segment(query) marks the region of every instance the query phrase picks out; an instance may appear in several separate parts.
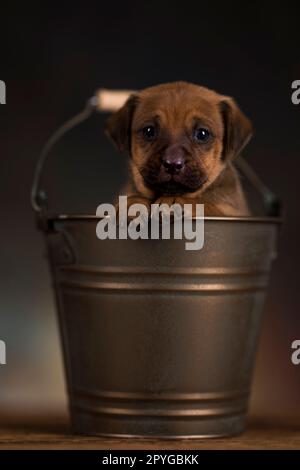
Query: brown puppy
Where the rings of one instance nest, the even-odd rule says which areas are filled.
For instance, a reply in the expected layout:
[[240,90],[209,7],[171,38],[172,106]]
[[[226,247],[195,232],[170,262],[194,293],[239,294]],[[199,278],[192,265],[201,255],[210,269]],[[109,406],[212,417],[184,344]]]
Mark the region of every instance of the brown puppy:
[[130,178],[124,193],[128,196],[128,204],[143,203],[149,207],[151,203],[183,204],[188,203],[203,203],[206,216],[245,216],[249,214],[247,205],[233,161],[250,139],[252,131],[251,123],[238,107],[232,98],[221,95],[209,89],[185,82],[174,82],[147,88],[130,97],[122,108],[110,117],[107,123],[107,132],[120,151],[130,153]]

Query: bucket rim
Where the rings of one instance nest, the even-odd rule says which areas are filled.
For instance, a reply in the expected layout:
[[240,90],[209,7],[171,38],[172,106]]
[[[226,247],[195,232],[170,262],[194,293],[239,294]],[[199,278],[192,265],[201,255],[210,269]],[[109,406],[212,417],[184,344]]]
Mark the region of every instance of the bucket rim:
[[[203,218],[206,221],[234,222],[261,223],[282,224],[283,220],[283,216],[236,216],[232,217],[218,216],[208,216]],[[101,220],[105,218],[93,214],[89,214],[75,213],[67,214],[61,213],[63,214],[53,214],[46,216],[47,220],[52,222],[69,220],[74,221],[78,221]],[[192,220],[199,220],[199,217],[193,217]]]

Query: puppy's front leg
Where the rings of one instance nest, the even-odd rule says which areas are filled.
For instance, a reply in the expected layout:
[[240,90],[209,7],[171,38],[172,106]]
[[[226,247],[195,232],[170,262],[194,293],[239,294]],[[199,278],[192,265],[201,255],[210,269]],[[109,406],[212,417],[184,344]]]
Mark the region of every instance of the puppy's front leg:
[[[210,203],[206,203],[196,198],[190,198],[183,196],[162,196],[155,201],[155,204],[166,204],[167,206],[171,206],[178,203],[183,210],[182,213],[183,214],[194,217],[198,215],[196,208],[197,204],[204,204],[204,216],[224,216],[225,214],[220,207],[216,204]],[[183,206],[187,205],[187,207]]]

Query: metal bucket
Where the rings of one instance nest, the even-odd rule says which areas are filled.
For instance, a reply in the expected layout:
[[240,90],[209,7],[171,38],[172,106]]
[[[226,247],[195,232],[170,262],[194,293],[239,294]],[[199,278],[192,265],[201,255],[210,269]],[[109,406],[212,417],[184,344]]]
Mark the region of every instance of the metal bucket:
[[49,256],[57,302],[64,351],[73,430],[80,433],[120,436],[191,437],[211,437],[238,434],[244,429],[254,359],[260,323],[271,264],[276,254],[278,218],[209,218],[205,220],[205,242],[202,251],[185,251],[185,240],[97,240],[96,235],[97,218],[90,216],[63,216],[48,220],[46,235]]
[[[67,215],[49,216],[44,192],[38,188],[43,164],[50,147],[65,131],[84,119],[91,113],[88,107],[56,133],[45,147],[37,166],[32,192],[32,204],[38,215],[39,227],[44,231],[56,298],[62,339],[73,430],[78,433],[114,436],[134,436],[168,438],[229,436],[240,433],[244,428],[253,367],[260,323],[271,264],[275,257],[280,217],[205,218],[205,247],[198,251],[185,251],[186,239],[156,240],[99,240],[96,236],[97,217]],[[277,202],[252,172],[246,168],[251,180],[265,196],[269,206]]]

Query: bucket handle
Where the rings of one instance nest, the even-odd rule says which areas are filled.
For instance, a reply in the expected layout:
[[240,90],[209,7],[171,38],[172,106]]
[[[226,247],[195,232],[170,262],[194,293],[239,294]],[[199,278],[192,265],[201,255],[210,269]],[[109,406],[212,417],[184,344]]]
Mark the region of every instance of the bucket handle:
[[[41,187],[41,181],[44,164],[49,153],[52,148],[63,136],[67,132],[89,118],[94,111],[105,112],[112,112],[117,111],[134,91],[132,90],[109,90],[101,88],[97,91],[94,96],[88,100],[83,110],[58,128],[45,144],[38,158],[34,174],[31,192],[31,204],[33,209],[38,215],[40,220],[46,220],[47,216],[48,204],[46,192]],[[238,155],[236,163],[240,170],[261,195],[263,200],[266,215],[276,217],[281,214],[281,203],[279,199],[262,181],[245,159]]]

